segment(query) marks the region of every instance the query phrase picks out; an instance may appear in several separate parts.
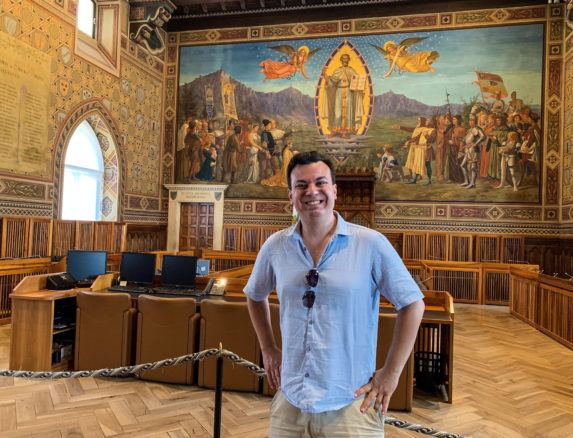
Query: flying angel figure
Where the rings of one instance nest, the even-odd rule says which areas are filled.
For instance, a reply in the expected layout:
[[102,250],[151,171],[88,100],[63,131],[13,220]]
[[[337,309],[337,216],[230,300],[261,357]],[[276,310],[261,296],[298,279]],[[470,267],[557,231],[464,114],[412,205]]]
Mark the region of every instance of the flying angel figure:
[[384,58],[390,60],[390,67],[384,78],[389,77],[396,67],[401,71],[408,71],[414,73],[421,73],[429,71],[436,74],[436,70],[431,65],[441,56],[435,49],[430,52],[424,51],[413,53],[408,50],[413,45],[427,38],[428,37],[420,37],[418,38],[407,38],[403,40],[398,44],[392,41],[387,41],[383,48],[372,44],[371,45],[384,55]]
[[304,64],[315,54],[321,49],[321,47],[310,51],[307,46],[301,46],[297,51],[292,45],[286,44],[285,45],[271,46],[267,46],[271,49],[285,54],[289,57],[290,61],[275,61],[268,59],[261,62],[260,65],[263,68],[259,71],[265,74],[265,78],[263,81],[278,79],[287,77],[292,75],[299,71],[307,79],[309,79],[304,68]]

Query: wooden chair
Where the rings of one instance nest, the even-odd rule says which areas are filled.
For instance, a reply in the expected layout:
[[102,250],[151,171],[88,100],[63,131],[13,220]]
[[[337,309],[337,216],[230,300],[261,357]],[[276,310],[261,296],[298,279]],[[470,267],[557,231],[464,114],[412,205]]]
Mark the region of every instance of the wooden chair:
[[[141,364],[169,358],[173,358],[197,352],[200,317],[195,299],[191,298],[169,298],[146,295],[139,295],[138,302],[137,335],[136,348],[136,363]],[[189,362],[178,365],[142,372],[138,375],[141,379],[172,383],[190,384],[194,383],[195,363]]]
[[136,310],[131,307],[131,296],[126,293],[104,293],[81,291],[77,294],[75,353],[74,370],[91,370],[103,368],[111,368],[125,366],[133,364],[133,353],[134,329]]

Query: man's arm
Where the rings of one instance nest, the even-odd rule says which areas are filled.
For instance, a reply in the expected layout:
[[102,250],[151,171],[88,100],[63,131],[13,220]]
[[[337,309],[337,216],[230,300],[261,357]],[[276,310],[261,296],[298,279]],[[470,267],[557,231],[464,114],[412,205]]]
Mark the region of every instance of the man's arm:
[[256,301],[247,297],[247,303],[249,312],[253,326],[257,335],[263,356],[263,362],[269,384],[274,389],[280,388],[281,378],[281,372],[282,352],[277,346],[275,342],[272,330],[269,305],[268,300]]
[[380,369],[375,371],[370,382],[360,388],[355,392],[354,396],[358,397],[363,394],[367,394],[364,399],[360,409],[364,413],[375,399],[374,409],[377,410],[382,406],[382,414],[386,414],[390,399],[397,386],[400,375],[414,345],[418,330],[423,314],[425,306],[422,300],[418,300],[399,310],[396,319],[393,338],[384,366]]

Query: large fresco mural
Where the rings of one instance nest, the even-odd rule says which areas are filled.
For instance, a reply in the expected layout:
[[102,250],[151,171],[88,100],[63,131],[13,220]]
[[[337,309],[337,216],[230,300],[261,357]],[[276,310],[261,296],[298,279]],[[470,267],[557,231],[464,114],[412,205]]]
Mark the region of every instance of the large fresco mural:
[[544,24],[520,25],[408,33],[180,47],[179,59],[179,83],[177,124],[176,183],[226,182],[230,184],[225,197],[252,198],[286,198],[286,167],[294,154],[309,150],[318,150],[330,155],[340,169],[371,168],[376,174],[376,197],[378,201],[485,202],[540,203]]

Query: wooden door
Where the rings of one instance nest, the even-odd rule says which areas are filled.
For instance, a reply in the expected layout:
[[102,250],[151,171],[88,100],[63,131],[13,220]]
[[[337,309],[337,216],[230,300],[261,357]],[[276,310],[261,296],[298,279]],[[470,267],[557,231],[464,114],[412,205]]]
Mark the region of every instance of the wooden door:
[[213,233],[214,211],[214,203],[181,203],[180,228],[179,247],[179,251],[187,251],[200,248],[213,249]]

